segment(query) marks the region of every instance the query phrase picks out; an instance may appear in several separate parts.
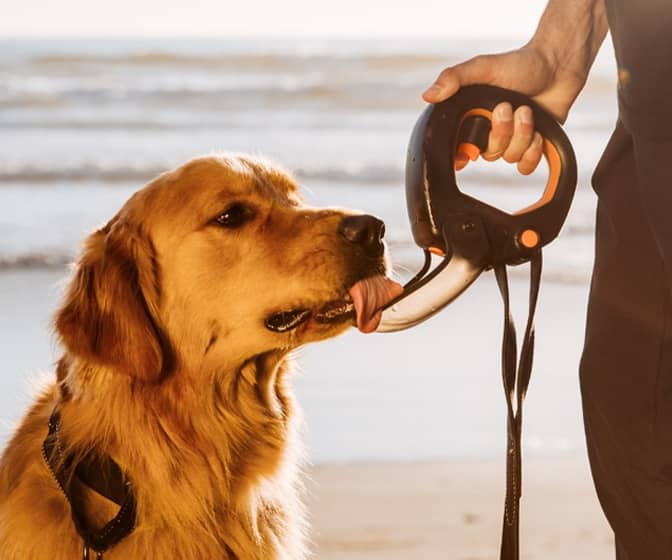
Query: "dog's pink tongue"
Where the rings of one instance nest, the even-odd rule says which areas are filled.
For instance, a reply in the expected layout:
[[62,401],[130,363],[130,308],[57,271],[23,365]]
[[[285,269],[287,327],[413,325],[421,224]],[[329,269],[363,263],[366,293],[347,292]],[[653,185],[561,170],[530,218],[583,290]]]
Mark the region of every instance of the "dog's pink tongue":
[[398,283],[382,275],[378,275],[358,282],[351,288],[349,292],[355,307],[357,318],[357,326],[360,331],[364,333],[369,333],[376,330],[380,322],[382,314],[382,308],[393,299],[398,296],[403,292],[402,286]]

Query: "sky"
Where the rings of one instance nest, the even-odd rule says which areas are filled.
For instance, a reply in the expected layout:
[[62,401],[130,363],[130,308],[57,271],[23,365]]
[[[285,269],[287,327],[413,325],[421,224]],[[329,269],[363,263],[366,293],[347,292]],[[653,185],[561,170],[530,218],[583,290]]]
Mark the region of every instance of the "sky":
[[533,31],[547,0],[481,0],[477,2],[466,0],[254,0],[107,0],[0,0],[0,37],[25,36],[141,36],[177,36],[216,37],[276,35],[281,36],[387,37],[394,36],[437,38],[481,37],[500,38],[527,38]]

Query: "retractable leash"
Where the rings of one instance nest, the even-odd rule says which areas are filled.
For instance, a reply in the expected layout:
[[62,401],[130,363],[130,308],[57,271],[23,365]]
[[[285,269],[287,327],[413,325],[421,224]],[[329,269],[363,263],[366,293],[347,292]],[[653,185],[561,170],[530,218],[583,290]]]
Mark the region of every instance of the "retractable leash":
[[[421,271],[404,286],[404,292],[384,309],[377,332],[393,332],[417,325],[443,309],[469,287],[484,270],[493,269],[504,304],[504,322],[502,348],[502,374],[507,406],[507,483],[500,558],[504,560],[517,560],[519,556],[519,506],[522,482],[521,440],[524,399],[531,375],[534,344],[534,318],[541,276],[542,260],[541,249],[557,236],[565,220],[575,192],[577,175],[575,157],[569,140],[555,119],[528,97],[502,88],[479,85],[465,87],[447,101],[427,107],[418,120],[412,133],[406,163],[406,193],[409,217],[415,242],[425,251],[425,263]],[[487,148],[493,108],[506,100],[515,109],[523,104],[532,108],[536,128],[544,138],[544,154],[549,166],[549,178],[541,198],[531,206],[511,215],[459,191],[455,174],[455,154],[460,151],[474,160]],[[530,262],[529,313],[518,361],[515,326],[510,313],[509,291],[506,266]],[[430,272],[431,253],[443,257],[442,262]]]

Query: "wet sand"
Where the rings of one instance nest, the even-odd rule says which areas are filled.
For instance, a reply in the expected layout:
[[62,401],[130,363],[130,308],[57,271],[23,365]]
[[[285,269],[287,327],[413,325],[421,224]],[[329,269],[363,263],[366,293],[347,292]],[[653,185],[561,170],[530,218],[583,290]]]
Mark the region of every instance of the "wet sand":
[[[350,559],[355,560],[498,560],[504,489],[504,465],[496,461],[409,464],[366,464],[316,467],[311,474],[309,507],[313,524],[311,534],[315,544],[316,559],[324,560]],[[581,459],[552,461],[533,461],[525,465],[524,494],[521,507],[521,558],[528,560],[613,560],[613,536],[602,514],[593,489],[587,464]]]

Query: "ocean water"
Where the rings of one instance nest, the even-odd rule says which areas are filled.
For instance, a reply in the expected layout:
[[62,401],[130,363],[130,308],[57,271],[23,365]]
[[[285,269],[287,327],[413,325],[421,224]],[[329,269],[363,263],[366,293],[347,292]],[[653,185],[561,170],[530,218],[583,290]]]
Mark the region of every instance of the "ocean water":
[[[17,299],[25,275],[27,298],[44,302],[34,310],[45,338],[47,313],[57,296],[43,301],[41,294],[73,259],[84,236],[112,216],[130,194],[155,175],[198,155],[220,150],[254,152],[278,161],[297,175],[310,204],[355,207],[381,216],[387,223],[387,239],[395,269],[403,278],[420,265],[420,252],[414,247],[407,223],[403,190],[403,169],[409,133],[424,104],[419,95],[443,67],[476,54],[514,48],[516,43],[487,41],[337,40],[91,40],[0,40],[0,283],[7,298]],[[572,212],[559,240],[546,251],[545,277],[564,286],[553,292],[579,290],[573,301],[582,302],[592,263],[595,197],[590,187],[590,176],[616,119],[614,68],[607,52],[599,61],[566,126],[579,160],[579,184]],[[510,165],[479,162],[461,173],[461,185],[467,191],[511,211],[536,201],[545,183],[544,169],[528,178],[519,177]],[[330,424],[317,411],[337,409],[341,402],[305,382],[306,408],[319,432],[310,438],[317,460],[395,457],[394,446],[375,452],[361,437],[357,446],[322,445],[324,432],[347,423]],[[51,350],[41,345],[42,351],[0,364],[3,370],[48,368]],[[492,446],[466,437],[454,445],[452,455],[488,453]],[[4,395],[23,386],[23,377],[3,379]],[[323,354],[307,351],[306,363],[319,368]],[[415,335],[398,340],[411,350],[421,344]],[[24,352],[32,342],[18,340],[8,352]],[[406,458],[432,456],[431,450],[421,446]],[[13,329],[7,302],[3,314],[3,329]],[[331,434],[337,440],[350,437],[344,426]],[[21,308],[14,305],[10,315],[21,314]],[[37,331],[27,329],[24,336],[37,336]],[[9,404],[13,418],[19,404]],[[456,419],[449,416],[442,420],[450,424]]]
[[[296,173],[310,203],[352,206],[380,215],[386,220],[391,253],[398,263],[416,265],[417,258],[407,226],[403,196],[403,169],[409,132],[424,105],[419,94],[443,67],[479,52],[512,48],[511,43],[414,41],[318,41],[60,40],[0,41],[0,268],[59,266],[71,261],[83,236],[115,213],[124,200],[153,176],[198,155],[218,150],[254,152],[275,159]],[[591,268],[594,203],[588,179],[614,122],[613,68],[606,59],[599,67],[573,112],[567,128],[579,156],[580,179],[576,202],[560,242],[553,247],[548,273],[563,279],[586,279]],[[528,179],[517,176],[511,165],[478,163],[462,173],[462,187],[511,211],[537,200],[545,182],[544,169]]]

